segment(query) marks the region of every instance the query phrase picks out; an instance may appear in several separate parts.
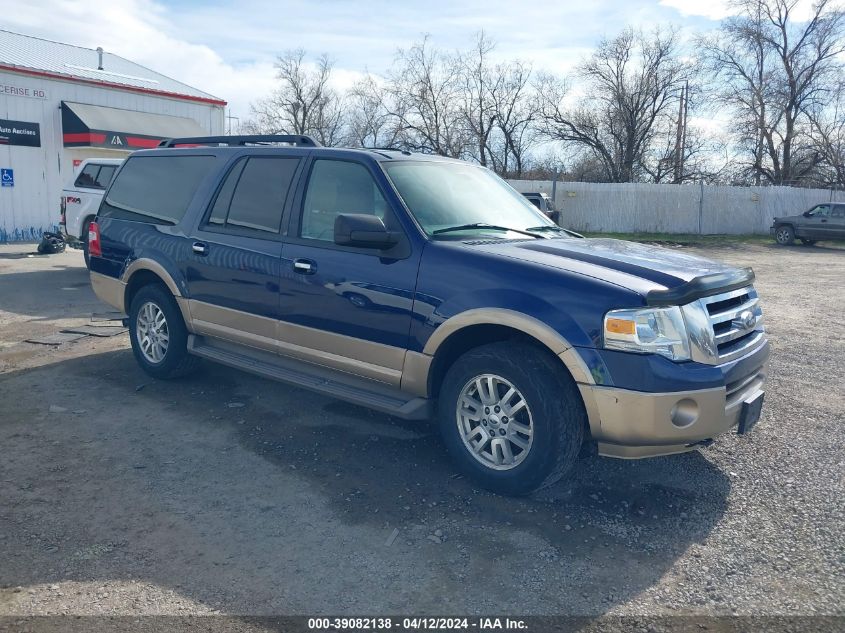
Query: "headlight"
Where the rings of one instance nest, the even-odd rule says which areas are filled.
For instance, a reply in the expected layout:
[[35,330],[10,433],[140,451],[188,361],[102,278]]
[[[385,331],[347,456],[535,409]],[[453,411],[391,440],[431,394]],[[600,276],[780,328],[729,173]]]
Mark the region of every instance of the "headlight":
[[623,310],[612,310],[604,316],[604,348],[643,353],[656,353],[675,361],[689,360],[690,356],[689,340],[680,306]]

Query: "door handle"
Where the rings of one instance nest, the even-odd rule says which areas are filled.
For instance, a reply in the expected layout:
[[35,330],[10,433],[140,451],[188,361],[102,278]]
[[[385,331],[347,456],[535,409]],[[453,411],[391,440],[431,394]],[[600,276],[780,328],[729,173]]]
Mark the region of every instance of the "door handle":
[[295,272],[302,274],[313,274],[316,270],[316,264],[312,260],[304,259],[296,259],[293,263],[293,267]]
[[827,219],[821,219],[822,224],[823,223],[826,223],[827,221]]
[[192,250],[195,254],[199,255],[204,256],[208,254],[208,245],[205,243],[197,241],[192,244]]

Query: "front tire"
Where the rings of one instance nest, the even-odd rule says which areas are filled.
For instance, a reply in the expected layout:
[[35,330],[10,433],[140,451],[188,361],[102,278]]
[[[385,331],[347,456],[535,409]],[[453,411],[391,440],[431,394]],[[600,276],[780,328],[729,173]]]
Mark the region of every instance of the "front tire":
[[172,294],[164,287],[156,284],[142,287],[132,299],[129,312],[129,332],[132,349],[137,362],[146,373],[155,378],[162,379],[171,379],[189,374],[198,366],[199,359],[187,353],[188,332],[178,307]]
[[780,225],[775,232],[775,238],[778,244],[785,245],[789,245],[793,244],[795,238],[794,229],[788,225]]
[[446,373],[440,393],[438,407],[440,430],[449,453],[460,470],[484,488],[506,495],[523,495],[551,485],[565,475],[576,462],[583,442],[587,414],[574,382],[560,361],[548,353],[529,344],[501,342],[478,347],[462,355]]

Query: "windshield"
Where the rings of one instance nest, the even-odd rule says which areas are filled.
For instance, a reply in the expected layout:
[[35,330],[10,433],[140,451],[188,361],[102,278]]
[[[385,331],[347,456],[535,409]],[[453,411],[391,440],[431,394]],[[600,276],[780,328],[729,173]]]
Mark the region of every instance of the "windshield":
[[484,168],[466,163],[442,162],[402,161],[383,165],[391,181],[407,206],[428,235],[445,237],[449,233],[479,232],[505,234],[508,228],[523,233],[527,230],[557,229],[556,225],[496,175]]

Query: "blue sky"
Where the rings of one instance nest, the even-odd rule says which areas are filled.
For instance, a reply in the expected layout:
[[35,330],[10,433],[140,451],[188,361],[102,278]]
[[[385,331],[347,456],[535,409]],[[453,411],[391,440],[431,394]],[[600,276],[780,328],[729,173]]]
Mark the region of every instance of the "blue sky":
[[273,87],[275,56],[288,49],[303,48],[314,56],[325,52],[335,61],[337,86],[348,86],[368,70],[380,74],[389,67],[397,49],[408,46],[428,33],[437,47],[453,50],[466,46],[481,28],[497,43],[496,54],[503,58],[518,57],[532,62],[537,69],[564,73],[586,56],[602,36],[612,36],[628,25],[648,29],[656,25],[677,24],[686,34],[714,29],[727,12],[725,0],[588,0],[557,2],[534,0],[393,1],[299,0],[241,0],[237,2],[177,0],[88,0],[84,2],[7,0],[2,28],[92,48],[99,46],[227,100],[234,115],[248,118],[250,103],[268,93]]

